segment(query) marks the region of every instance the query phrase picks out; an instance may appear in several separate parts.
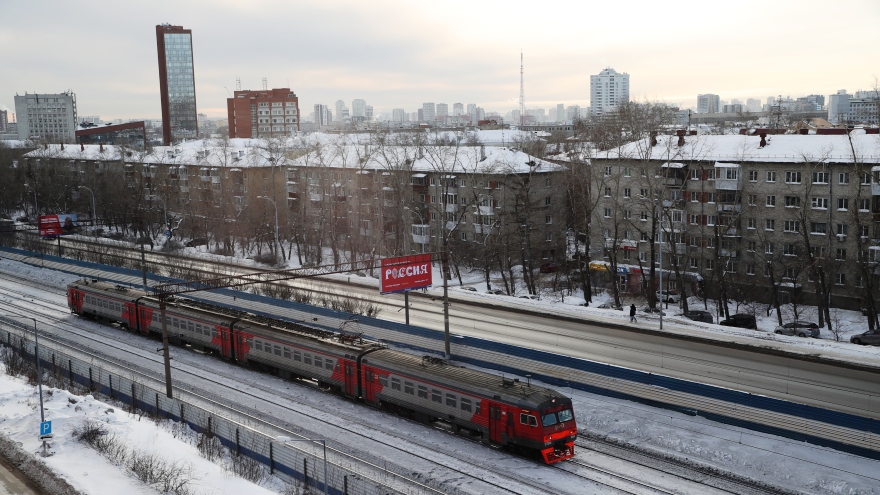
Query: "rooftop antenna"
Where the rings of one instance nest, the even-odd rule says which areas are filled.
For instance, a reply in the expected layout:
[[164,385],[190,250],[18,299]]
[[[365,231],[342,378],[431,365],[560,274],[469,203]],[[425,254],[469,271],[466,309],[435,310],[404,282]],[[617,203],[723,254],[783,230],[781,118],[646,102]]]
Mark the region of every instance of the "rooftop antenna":
[[241,84],[240,77],[236,77],[236,83],[235,90],[237,91],[241,91]]
[[266,91],[267,89],[267,79],[268,78],[264,77],[262,79],[262,87],[263,91]]
[[521,49],[521,61],[520,76],[521,74],[519,102],[520,106],[520,125],[524,125],[525,121],[525,110],[524,87],[524,76],[523,53]]

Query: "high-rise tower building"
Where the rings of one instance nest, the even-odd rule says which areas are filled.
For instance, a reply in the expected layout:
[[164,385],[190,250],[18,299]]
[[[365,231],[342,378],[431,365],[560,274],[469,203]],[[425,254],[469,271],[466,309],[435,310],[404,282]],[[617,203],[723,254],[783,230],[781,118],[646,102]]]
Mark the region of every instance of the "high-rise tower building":
[[590,75],[590,95],[591,113],[598,116],[618,105],[629,101],[629,75],[626,73],[619,73],[610,67],[603,70],[597,75]]
[[446,121],[448,117],[448,104],[444,103],[438,103],[436,106],[436,119],[439,120]]
[[163,129],[163,139],[165,146],[181,139],[198,137],[198,128],[194,74],[192,40],[191,30],[168,24],[156,25]]
[[351,117],[365,117],[366,103],[364,99],[354,99],[352,102],[351,113]]
[[698,94],[697,113],[720,113],[720,96],[713,94]]
[[7,111],[5,110],[0,110],[0,132],[5,132],[7,129],[8,124],[8,120]]
[[423,112],[422,119],[426,122],[431,123],[435,121],[436,115],[436,108],[434,102],[424,102],[422,108]]

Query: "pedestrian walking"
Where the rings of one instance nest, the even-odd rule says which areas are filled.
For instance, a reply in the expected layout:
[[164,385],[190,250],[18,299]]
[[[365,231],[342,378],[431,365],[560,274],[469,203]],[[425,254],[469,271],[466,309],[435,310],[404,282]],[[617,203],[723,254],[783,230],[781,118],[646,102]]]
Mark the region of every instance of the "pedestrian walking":
[[636,307],[633,303],[630,308],[630,322],[632,322],[637,323],[636,312]]

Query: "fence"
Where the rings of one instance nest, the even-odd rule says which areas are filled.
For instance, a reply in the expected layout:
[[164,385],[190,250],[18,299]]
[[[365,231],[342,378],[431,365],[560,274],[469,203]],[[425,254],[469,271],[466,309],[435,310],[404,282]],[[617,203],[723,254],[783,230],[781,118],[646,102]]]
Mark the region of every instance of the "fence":
[[[275,438],[181,398],[168,399],[165,394],[130,377],[125,377],[56,349],[52,344],[40,339],[39,356],[44,376],[50,376],[60,385],[66,385],[73,389],[85,389],[123,403],[133,411],[141,411],[148,415],[174,420],[186,425],[197,433],[215,437],[232,453],[250,458],[265,466],[269,472],[287,483],[302,487],[302,493],[325,493],[325,482],[327,482],[326,493],[336,495],[408,494],[376,480],[371,480],[332,464],[327,467],[328,480],[323,479],[323,457],[303,451]],[[33,329],[11,320],[0,317],[0,342],[30,360],[34,358],[35,345],[32,337]]]

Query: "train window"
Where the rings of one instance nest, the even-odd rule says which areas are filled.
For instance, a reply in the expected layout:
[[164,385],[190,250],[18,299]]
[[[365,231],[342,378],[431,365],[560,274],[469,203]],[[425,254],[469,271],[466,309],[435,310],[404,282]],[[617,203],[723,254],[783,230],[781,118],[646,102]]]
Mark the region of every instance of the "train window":
[[547,426],[551,426],[558,423],[557,417],[555,413],[549,413],[543,415],[541,419],[542,425],[546,427]]
[[456,396],[453,394],[447,393],[446,396],[446,405],[450,407],[457,407]]
[[401,383],[399,378],[391,378],[391,386],[392,390],[396,390],[400,391],[401,389]]
[[290,359],[291,355],[291,351],[290,348],[286,347],[284,347],[283,352],[284,353],[283,357],[287,359]]
[[366,371],[365,374],[367,383],[368,382],[373,382],[374,380],[374,376],[372,371]]
[[328,359],[325,362],[325,369],[329,370],[333,370],[334,365],[333,364],[332,360]]
[[537,427],[537,420],[535,416],[526,414],[521,414],[520,416],[520,420],[521,424],[522,424],[535,427],[536,425]]
[[188,329],[190,332],[194,332],[195,331],[193,322],[189,321],[191,322],[187,322],[188,328]]
[[573,419],[573,415],[571,410],[569,409],[565,409],[567,410],[560,411],[556,414],[558,414],[559,421],[562,422],[569,421]]
[[274,354],[278,356],[281,356],[282,354],[281,346],[279,345],[274,345]]
[[405,383],[404,381],[404,392],[407,394],[412,395],[414,394],[414,390],[413,383],[411,382],[406,381]]
[[312,358],[311,354],[306,353],[304,356],[304,363],[307,364],[311,365],[312,363]]
[[179,328],[179,320],[176,318],[172,318],[172,326],[175,328]]
[[255,340],[254,343],[255,349],[258,350],[262,351],[262,342],[259,340]]
[[319,368],[323,368],[323,360],[321,357],[317,356],[315,356],[314,363],[315,366]]
[[294,350],[294,360],[297,361],[301,361],[301,355],[300,351]]
[[158,316],[155,312],[152,316],[152,321],[158,323]]
[[387,387],[388,385],[388,381],[387,376],[385,376],[379,375],[378,378],[381,386],[383,387]]
[[200,334],[202,334],[202,328],[201,324],[195,324],[195,333]]
[[218,331],[214,328],[212,328],[211,331],[211,335],[213,338],[217,338],[218,336]]
[[461,410],[467,412],[471,412],[472,410],[471,400],[467,398],[461,398]]
[[477,415],[481,415],[481,403],[478,399],[475,403],[475,414]]
[[432,390],[432,400],[433,402],[442,403],[442,394],[439,390],[433,389]]
[[427,387],[419,384],[418,389],[418,397],[421,398],[427,399],[428,398]]

